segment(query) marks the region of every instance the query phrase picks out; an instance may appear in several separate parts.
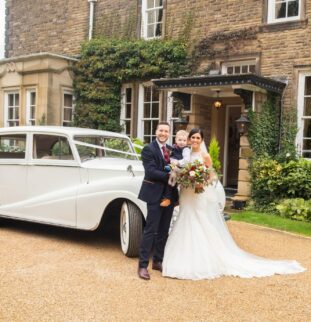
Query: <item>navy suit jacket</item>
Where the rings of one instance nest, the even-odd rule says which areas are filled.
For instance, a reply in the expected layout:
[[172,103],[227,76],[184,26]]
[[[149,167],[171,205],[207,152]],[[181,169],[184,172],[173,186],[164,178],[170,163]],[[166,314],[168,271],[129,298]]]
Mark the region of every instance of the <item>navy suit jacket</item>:
[[[166,163],[164,159],[158,143],[155,139],[148,145],[143,148],[141,155],[143,164],[145,171],[145,176],[139,193],[138,198],[146,202],[151,204],[160,202],[162,196],[164,192],[165,188],[168,183],[169,174],[164,170]],[[167,146],[168,150],[171,147]]]

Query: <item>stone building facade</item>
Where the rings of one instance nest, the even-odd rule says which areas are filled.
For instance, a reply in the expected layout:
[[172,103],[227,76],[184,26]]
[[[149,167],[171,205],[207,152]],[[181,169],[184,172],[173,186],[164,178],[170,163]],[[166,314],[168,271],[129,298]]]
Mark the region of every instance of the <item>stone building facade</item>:
[[[247,163],[248,148],[247,137],[237,134],[235,121],[248,108],[259,110],[268,93],[272,92],[279,96],[280,106],[285,113],[290,109],[297,109],[299,132],[297,138],[297,148],[304,157],[311,159],[311,27],[309,22],[311,15],[311,0],[234,0],[230,1],[184,0],[119,0],[115,1],[97,0],[42,1],[34,0],[7,0],[6,33],[6,59],[0,62],[0,96],[1,126],[7,126],[5,96],[9,93],[23,93],[23,76],[32,72],[23,73],[18,67],[13,71],[8,68],[16,59],[21,67],[23,59],[29,63],[29,56],[40,58],[43,52],[50,53],[51,68],[53,54],[64,60],[64,74],[50,70],[50,78],[64,76],[64,83],[59,91],[63,97],[56,106],[46,101],[46,107],[38,106],[35,117],[36,122],[42,118],[42,111],[46,111],[48,124],[66,124],[64,117],[64,99],[66,92],[68,104],[73,100],[69,98],[70,88],[70,66],[78,56],[81,44],[86,41],[91,27],[94,36],[137,38],[183,38],[189,43],[189,51],[195,50],[199,52],[194,62],[196,74],[180,80],[168,79],[144,83],[124,84],[122,91],[121,120],[127,134],[148,141],[152,140],[155,127],[159,119],[165,119],[173,124],[177,116],[174,111],[174,93],[181,93],[186,103],[183,115],[189,120],[188,127],[199,126],[203,128],[207,142],[214,135],[220,141],[225,186],[239,187],[237,195],[243,197],[249,194]],[[222,100],[222,109],[213,109],[213,104],[218,98]],[[25,123],[26,117],[21,116],[19,125]],[[27,113],[27,107],[21,108],[21,113]],[[32,85],[37,88],[38,84],[33,78]],[[18,78],[14,73],[18,73],[20,81],[13,85]],[[150,106],[147,115],[144,106]],[[91,5],[95,9],[92,17]],[[14,94],[10,99],[14,101]]]

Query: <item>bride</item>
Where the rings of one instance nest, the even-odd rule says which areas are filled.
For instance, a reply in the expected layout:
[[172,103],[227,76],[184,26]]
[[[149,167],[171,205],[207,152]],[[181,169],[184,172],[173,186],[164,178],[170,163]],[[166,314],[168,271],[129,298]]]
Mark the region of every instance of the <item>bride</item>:
[[[222,276],[236,276],[244,278],[270,276],[276,274],[291,274],[301,272],[305,270],[297,261],[275,260],[270,260],[255,256],[244,251],[237,246],[231,236],[220,212],[216,192],[214,186],[208,185],[203,193],[194,193],[193,188],[181,189],[179,203],[180,205],[178,219],[174,224],[166,245],[163,263],[163,276],[181,279],[189,279],[193,280],[206,279],[210,279]],[[199,160],[210,168],[212,164],[209,154],[201,150],[201,144],[203,141],[203,131],[195,128],[190,131],[189,136],[192,149],[191,156],[191,161]]]

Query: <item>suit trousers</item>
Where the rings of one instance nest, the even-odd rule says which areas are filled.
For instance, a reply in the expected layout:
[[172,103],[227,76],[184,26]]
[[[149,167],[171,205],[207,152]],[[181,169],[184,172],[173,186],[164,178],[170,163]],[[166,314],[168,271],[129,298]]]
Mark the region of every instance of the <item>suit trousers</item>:
[[147,211],[148,211],[143,235],[140,246],[139,255],[139,267],[143,268],[147,268],[149,263],[149,258],[151,254],[152,250],[154,250],[153,255],[153,261],[158,262],[162,262],[164,254],[164,250],[166,242],[168,237],[168,233],[174,208],[173,204],[167,207],[161,207],[159,203],[153,204],[147,203]]

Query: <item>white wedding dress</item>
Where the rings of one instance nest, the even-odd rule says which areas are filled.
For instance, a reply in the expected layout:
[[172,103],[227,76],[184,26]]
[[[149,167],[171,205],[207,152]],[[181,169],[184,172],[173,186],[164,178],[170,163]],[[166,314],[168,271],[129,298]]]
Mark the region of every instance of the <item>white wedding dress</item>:
[[[210,279],[222,276],[236,276],[244,278],[270,276],[276,274],[291,274],[301,272],[305,270],[297,261],[277,260],[270,260],[255,256],[240,249],[236,244],[232,238],[221,213],[220,212],[216,192],[214,186],[208,186],[203,193],[196,194],[193,189],[181,189],[179,202],[180,204],[178,217],[172,228],[166,245],[163,263],[163,276],[181,279],[199,280],[200,279]],[[202,161],[201,152],[192,152],[191,157],[191,162],[198,159]]]

